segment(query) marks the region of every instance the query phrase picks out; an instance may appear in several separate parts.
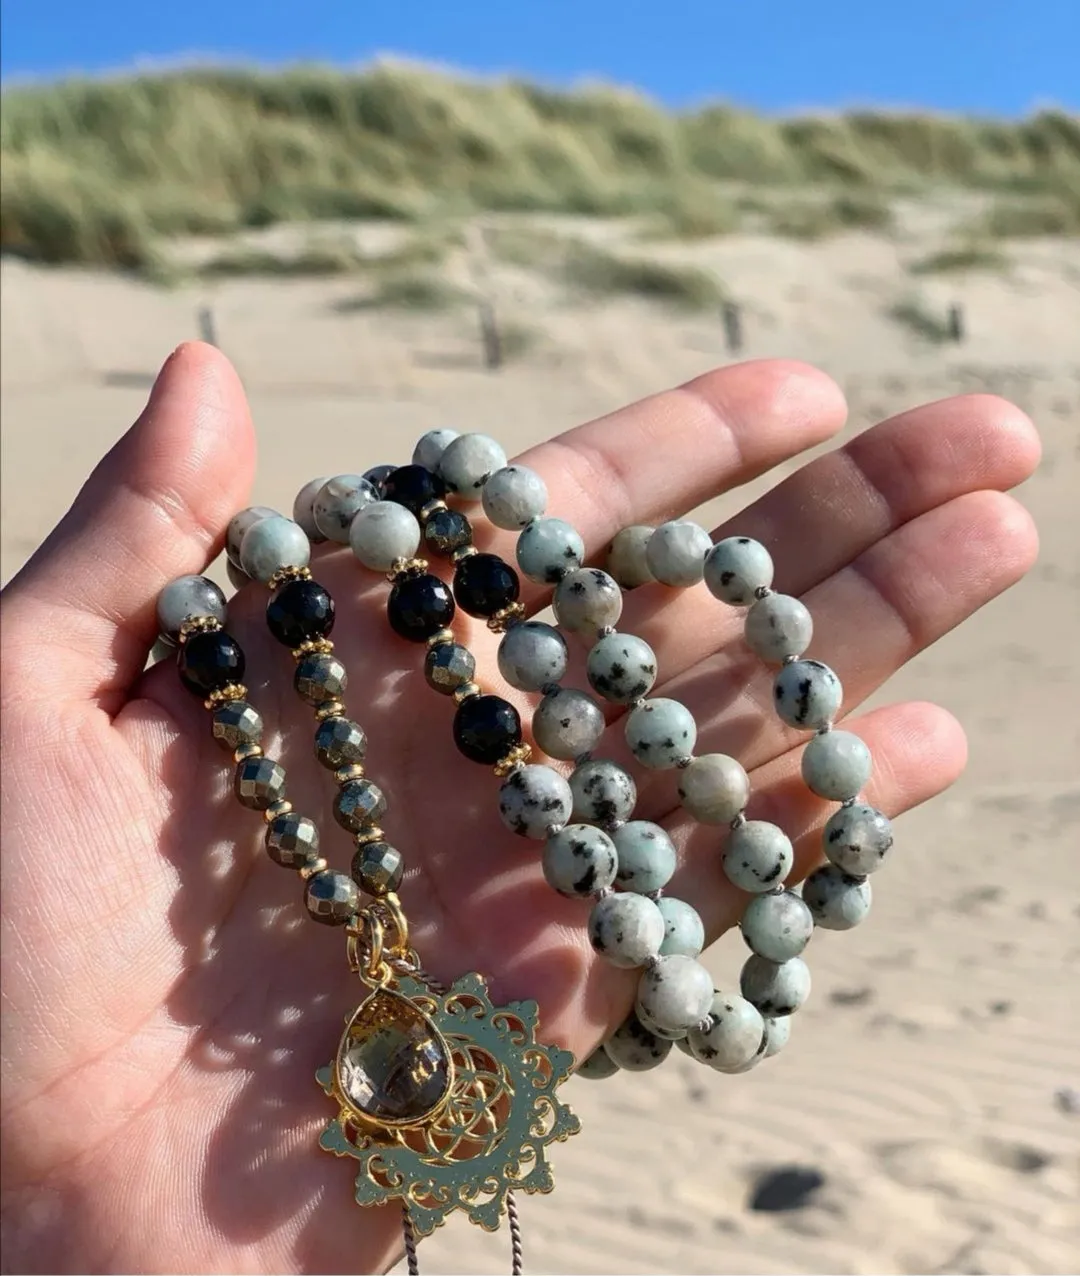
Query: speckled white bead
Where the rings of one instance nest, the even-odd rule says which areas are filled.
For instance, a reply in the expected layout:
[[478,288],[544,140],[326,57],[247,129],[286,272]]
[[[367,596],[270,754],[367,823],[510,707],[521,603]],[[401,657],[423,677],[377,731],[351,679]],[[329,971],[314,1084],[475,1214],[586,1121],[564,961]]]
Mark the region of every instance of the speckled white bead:
[[567,668],[568,652],[566,640],[554,627],[538,621],[527,621],[513,625],[507,629],[500,642],[497,658],[501,676],[512,686],[524,691],[536,691],[551,683],[560,682]]
[[606,896],[596,902],[591,912],[588,925],[590,941],[595,950],[616,966],[627,968],[643,966],[652,958],[657,956],[665,935],[665,922],[655,903],[641,894],[618,892]]
[[803,884],[803,899],[813,916],[816,926],[831,930],[848,930],[860,924],[869,913],[872,900],[872,889],[868,879],[849,876],[833,864],[827,864],[812,872]]
[[750,787],[748,776],[738,761],[726,755],[715,753],[694,758],[690,765],[679,772],[678,793],[683,807],[694,819],[707,824],[728,824],[743,811],[749,799]]
[[661,958],[641,975],[637,989],[636,1010],[641,1019],[664,1032],[685,1032],[701,1022],[709,1012],[714,993],[712,977],[706,969],[693,958],[683,955],[674,955]]
[[507,459],[505,452],[499,443],[489,436],[478,433],[468,433],[453,439],[443,451],[438,464],[438,473],[450,491],[466,502],[480,502],[485,482],[496,471],[506,467]]
[[459,431],[447,428],[437,428],[428,431],[420,438],[415,446],[411,460],[413,465],[419,465],[433,472],[438,472],[439,463],[448,445],[459,437]]
[[559,624],[568,631],[584,633],[591,637],[599,629],[616,624],[622,612],[623,600],[621,588],[606,572],[595,568],[582,568],[571,572],[562,578],[556,586],[552,602],[554,612]]
[[629,713],[626,720],[625,737],[633,754],[642,765],[651,769],[664,769],[673,767],[682,759],[692,755],[697,735],[697,728],[693,716],[685,706],[673,699],[658,698],[649,700]]
[[178,640],[180,628],[186,621],[201,617],[212,617],[224,625],[226,619],[227,605],[225,595],[218,585],[207,577],[198,575],[185,575],[170,582],[162,589],[157,601],[157,619],[160,635],[174,645]]
[[749,606],[754,602],[757,590],[771,587],[775,568],[770,555],[761,543],[745,537],[730,537],[717,542],[707,553],[704,568],[705,585],[715,597],[732,606]]
[[872,772],[872,760],[869,748],[859,737],[850,732],[834,730],[816,736],[807,743],[801,759],[801,769],[804,782],[818,796],[837,801],[844,801],[854,798],[869,780]]
[[722,1072],[739,1072],[764,1052],[766,1045],[766,1029],[762,1014],[748,1001],[739,995],[717,991],[712,995],[708,1012],[709,1027],[705,1029],[698,1027],[691,1029],[687,1037],[690,1054],[699,1061]]
[[603,733],[605,725],[603,714],[594,700],[583,692],[568,688],[560,688],[543,697],[534,710],[532,721],[533,736],[538,747],[549,756],[561,760],[574,760],[591,751]]
[[795,957],[779,964],[754,954],[743,965],[740,982],[742,995],[766,1017],[777,1018],[792,1014],[805,1003],[810,993],[811,979],[809,968],[801,958]]
[[722,860],[723,872],[733,884],[744,891],[756,894],[771,890],[784,881],[792,868],[794,857],[791,841],[777,825],[763,821],[749,820],[732,830]]
[[570,785],[573,796],[573,819],[605,826],[626,821],[633,812],[637,799],[636,786],[632,777],[624,768],[609,760],[593,759],[576,766],[570,778]]
[[617,868],[617,851],[611,838],[599,828],[583,824],[569,824],[564,828],[549,835],[545,842],[542,859],[544,876],[549,885],[560,894],[573,898],[584,898],[607,889],[613,885]]
[[646,553],[648,542],[655,528],[645,525],[633,525],[621,530],[614,538],[608,553],[607,569],[610,574],[624,590],[630,590],[650,582],[654,579],[647,563]]
[[577,1065],[574,1075],[591,1080],[600,1080],[605,1079],[620,1071],[619,1067],[607,1052],[602,1045]]
[[522,573],[532,581],[542,584],[556,584],[566,574],[579,568],[584,558],[584,544],[580,535],[569,523],[557,518],[543,517],[534,520],[521,531],[516,546],[516,558]]
[[665,895],[655,902],[665,921],[665,938],[658,951],[662,957],[679,954],[696,958],[705,946],[704,924],[699,914],[692,906],[673,896]]
[[746,614],[745,637],[750,648],[766,662],[780,664],[787,658],[800,656],[809,646],[813,632],[813,624],[810,612],[798,599],[782,594],[771,594],[754,603]]
[[549,495],[544,480],[534,471],[521,465],[510,465],[496,471],[487,479],[482,492],[482,501],[485,514],[494,525],[505,530],[517,531],[544,513]]
[[351,522],[360,509],[378,500],[378,493],[373,485],[358,474],[343,474],[329,478],[313,499],[312,510],[313,520],[320,533],[327,539],[340,544],[348,544]]
[[677,866],[677,855],[674,844],[663,828],[651,821],[635,820],[624,824],[614,832],[613,838],[618,854],[617,881],[624,889],[647,895],[664,888],[671,879]]
[[781,1051],[787,1044],[790,1036],[793,1020],[791,1016],[774,1019],[765,1018],[766,1034],[766,1040],[765,1057],[772,1057]]
[[800,955],[811,938],[814,930],[814,921],[811,911],[799,896],[789,890],[758,895],[747,904],[740,925],[745,942],[753,952],[774,962],[782,962]]
[[670,1052],[673,1044],[671,1040],[662,1038],[649,1031],[633,1013],[604,1044],[603,1048],[619,1068],[632,1072],[646,1071],[659,1066]]
[[710,537],[704,529],[689,520],[675,520],[657,527],[647,543],[646,560],[648,568],[657,581],[672,587],[689,587],[702,580],[706,555],[711,547]]
[[657,662],[655,654],[648,643],[634,635],[616,632],[601,637],[590,650],[586,663],[586,671],[589,682],[595,691],[611,702],[625,704],[647,695],[654,685],[657,674]]
[[831,668],[816,660],[802,659],[791,662],[780,669],[774,680],[774,706],[779,717],[787,724],[805,730],[817,730],[831,723],[840,709],[844,697],[840,680]]
[[865,876],[880,869],[893,843],[893,835],[890,820],[882,813],[866,803],[856,803],[838,810],[826,823],[823,835],[823,850],[828,859],[844,872],[853,876]]
[[310,559],[310,542],[298,524],[279,515],[259,520],[247,529],[241,544],[241,567],[250,577],[263,583],[268,583],[276,571],[285,567],[306,567]]
[[349,542],[355,556],[365,567],[378,572],[389,572],[396,559],[410,559],[416,555],[422,534],[418,520],[405,506],[389,501],[376,501],[361,508],[353,517],[349,530]]
[[251,526],[265,518],[279,516],[278,511],[262,506],[246,507],[233,516],[227,526],[225,546],[228,560],[237,567],[241,567],[241,545],[244,536]]
[[521,766],[507,776],[499,789],[499,812],[504,824],[512,831],[524,837],[544,839],[552,826],[565,824],[571,817],[572,797],[569,784],[566,779],[552,768],[541,764]]
[[293,519],[304,531],[312,544],[322,543],[326,538],[319,530],[314,521],[313,506],[316,495],[328,481],[328,477],[319,477],[311,480],[302,487],[294,500],[292,513]]

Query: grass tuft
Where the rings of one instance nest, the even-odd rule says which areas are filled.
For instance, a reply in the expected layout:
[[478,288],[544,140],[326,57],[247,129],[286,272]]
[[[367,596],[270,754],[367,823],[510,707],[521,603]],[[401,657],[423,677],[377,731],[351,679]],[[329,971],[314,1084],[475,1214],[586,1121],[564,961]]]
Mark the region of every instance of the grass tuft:
[[1009,262],[1005,254],[995,247],[975,243],[943,249],[909,264],[908,271],[913,275],[956,274],[971,272],[1000,272],[1007,269]]

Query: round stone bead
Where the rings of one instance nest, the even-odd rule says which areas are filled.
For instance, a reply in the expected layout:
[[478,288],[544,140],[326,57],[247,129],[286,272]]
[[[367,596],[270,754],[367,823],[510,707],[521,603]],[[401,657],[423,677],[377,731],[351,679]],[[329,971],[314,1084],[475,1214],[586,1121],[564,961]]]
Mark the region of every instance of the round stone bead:
[[649,700],[628,714],[625,729],[626,740],[635,757],[644,766],[651,769],[673,768],[679,761],[692,755],[697,733],[697,728],[693,716],[685,706],[672,699],[659,698]]
[[266,613],[267,624],[273,636],[287,647],[296,648],[305,642],[328,636],[332,632],[335,618],[335,606],[331,594],[315,580],[296,579],[287,582],[278,589],[268,603]]
[[355,516],[362,508],[379,501],[379,491],[368,481],[359,474],[344,474],[330,478],[316,494],[312,508],[313,520],[320,533],[328,539],[341,544],[350,544],[350,527]]
[[213,711],[211,721],[213,738],[225,751],[232,752],[241,747],[260,744],[264,725],[261,717],[252,705],[243,700],[231,700],[220,705]]
[[351,877],[360,890],[369,895],[380,896],[397,891],[403,878],[404,870],[404,859],[400,851],[382,840],[361,845],[354,854],[351,864]]
[[714,992],[707,1015],[708,1028],[696,1027],[690,1030],[687,1040],[693,1057],[719,1071],[733,1073],[744,1069],[764,1051],[767,1039],[765,1022],[759,1010],[744,997],[724,992]]
[[766,1017],[779,1018],[792,1014],[807,1000],[811,986],[810,969],[800,957],[794,957],[780,964],[754,954],[743,965],[740,980],[742,995]]
[[407,575],[395,582],[388,597],[387,612],[391,627],[402,637],[415,642],[424,642],[441,629],[447,627],[453,619],[455,612],[453,595],[445,583],[436,576],[426,573]]
[[787,658],[800,656],[809,646],[813,632],[813,623],[809,610],[797,599],[787,595],[773,593],[755,602],[747,613],[745,621],[745,636],[747,644],[759,657],[770,663],[780,664]]
[[765,1018],[766,1034],[766,1047],[764,1053],[764,1057],[772,1057],[781,1051],[787,1044],[791,1032],[792,1018],[789,1016],[775,1019]]
[[301,527],[311,543],[319,543],[327,540],[315,524],[313,508],[315,498],[329,480],[329,475],[311,480],[302,487],[294,500],[292,515],[294,521]]
[[330,653],[317,652],[305,656],[297,665],[294,676],[294,689],[310,705],[317,706],[332,700],[340,699],[348,684],[347,672],[342,662]]
[[242,680],[246,664],[244,654],[238,643],[224,630],[194,633],[179,649],[177,660],[179,676],[184,686],[196,696],[207,697],[212,692]]
[[327,925],[340,925],[349,921],[359,908],[359,891],[354,881],[344,874],[330,870],[324,870],[309,877],[305,887],[305,903],[311,918]]
[[734,606],[749,606],[754,602],[757,590],[771,587],[775,568],[770,555],[761,543],[746,537],[729,537],[718,542],[708,551],[704,566],[704,578],[706,586],[717,599]]
[[501,676],[513,687],[526,691],[536,691],[551,683],[560,682],[566,670],[568,659],[568,649],[564,637],[552,626],[536,621],[527,621],[510,626],[503,635],[498,650],[498,664]]
[[665,937],[659,949],[660,956],[682,955],[695,958],[703,950],[705,943],[704,925],[700,916],[692,906],[673,896],[663,895],[656,903],[665,923]]
[[662,1028],[650,1019],[641,1006],[637,1005],[634,1011],[643,1026],[655,1036],[674,1042],[685,1040],[687,1030],[683,1028],[671,1030]]
[[269,517],[280,517],[277,510],[262,506],[246,507],[231,518],[227,526],[225,545],[227,558],[235,567],[241,568],[241,548],[243,539],[247,531],[258,522]]
[[460,511],[447,508],[433,512],[424,524],[424,537],[426,548],[437,557],[449,557],[456,551],[472,544],[473,530],[468,518]]
[[312,864],[319,856],[319,832],[313,820],[295,812],[288,812],[274,818],[266,829],[264,842],[269,857],[280,866],[297,870]]
[[404,506],[388,500],[371,502],[359,510],[353,519],[349,529],[349,542],[355,556],[369,570],[388,573],[397,559],[412,559],[418,551],[421,535],[420,525],[415,515]]
[[709,1012],[714,993],[712,975],[693,958],[681,954],[663,957],[643,973],[638,984],[636,1008],[639,1017],[663,1031],[686,1032],[701,1022]]
[[603,570],[592,568],[582,568],[565,575],[556,586],[553,598],[553,607],[558,623],[567,631],[589,633],[616,624],[622,612],[622,591],[614,580]]
[[434,472],[420,465],[414,464],[396,468],[383,482],[383,498],[403,505],[419,518],[424,507],[434,500],[441,500],[446,494],[445,484]]
[[848,930],[860,924],[869,913],[872,900],[871,884],[867,879],[850,876],[834,865],[828,864],[819,868],[809,875],[803,885],[803,899],[818,927],[831,930]]
[[611,761],[599,759],[586,761],[574,769],[569,781],[573,797],[573,819],[605,826],[621,823],[632,815],[637,799],[636,785],[628,771]]
[[286,787],[286,774],[284,769],[276,760],[263,756],[247,758],[237,765],[234,776],[234,793],[241,805],[254,810],[264,810],[285,797]]
[[814,921],[811,911],[797,894],[789,890],[759,894],[748,903],[740,923],[744,940],[753,952],[772,961],[780,963],[800,955],[813,935]]
[[433,472],[437,470],[441,458],[449,444],[459,437],[459,432],[448,428],[438,428],[427,431],[418,441],[412,455],[412,464]]
[[314,750],[317,760],[324,766],[331,770],[361,763],[366,755],[367,738],[363,728],[356,722],[343,716],[334,716],[319,723],[314,736]]
[[807,730],[817,730],[830,724],[842,705],[843,692],[839,677],[826,665],[816,660],[800,659],[783,666],[774,679],[774,704],[778,716],[789,725]]
[[674,587],[689,587],[702,580],[706,555],[712,547],[709,535],[703,528],[689,520],[675,520],[657,527],[647,544],[646,553],[647,566],[655,579],[666,585]]
[[542,862],[545,879],[552,888],[564,896],[582,898],[610,888],[614,882],[617,865],[617,853],[611,838],[601,830],[589,825],[571,824],[547,837],[543,852]]
[[543,514],[547,504],[548,492],[543,480],[535,471],[519,465],[510,465],[494,472],[486,481],[482,494],[483,508],[491,523],[502,529],[516,531]]
[[379,820],[387,811],[387,801],[381,789],[369,780],[361,778],[347,781],[339,787],[334,799],[332,808],[335,819],[344,829],[355,833],[364,830]]
[[501,697],[490,695],[479,695],[463,700],[456,713],[453,726],[455,744],[463,755],[473,761],[487,765],[495,765],[521,742],[522,736],[520,717],[516,709]]
[[456,604],[469,615],[476,617],[491,617],[517,600],[520,588],[518,575],[500,556],[489,553],[477,553],[464,558],[456,567],[453,582],[453,590]]
[[646,553],[648,542],[655,529],[646,525],[633,525],[621,530],[614,538],[608,553],[607,568],[610,574],[624,590],[630,590],[650,582],[654,579],[647,563]]
[[867,876],[881,867],[893,843],[892,825],[883,813],[863,802],[840,808],[826,823],[823,836],[823,851],[831,862],[844,872],[853,876]]
[[380,500],[384,498],[385,481],[398,467],[392,464],[380,464],[365,470],[362,477],[374,487]]
[[569,524],[557,518],[543,517],[534,520],[525,527],[518,538],[516,549],[517,562],[524,575],[534,582],[545,584],[556,584],[568,573],[580,567],[584,558],[584,544],[578,532]]
[[612,893],[597,901],[591,912],[588,925],[589,935],[593,948],[616,966],[630,968],[641,966],[657,955],[665,934],[665,922],[655,903],[642,895],[630,893]]
[[440,694],[451,695],[460,687],[472,681],[476,667],[475,657],[467,648],[457,643],[446,642],[429,649],[425,658],[424,673],[428,684]]
[[159,632],[172,643],[177,644],[181,627],[186,621],[201,617],[214,618],[221,624],[225,624],[227,605],[225,595],[218,585],[206,577],[197,575],[186,575],[171,581],[160,593],[157,604],[157,617]]
[[590,650],[586,664],[586,672],[591,686],[608,701],[625,704],[644,696],[651,690],[657,675],[657,665],[655,653],[645,641],[633,635],[615,632],[601,637]]
[[580,1063],[575,1070],[574,1075],[589,1079],[605,1079],[617,1073],[620,1069],[602,1045]]
[[237,565],[227,558],[226,560],[225,567],[227,577],[232,586],[238,591],[242,589],[247,585],[251,583],[251,578]]
[[723,871],[730,881],[741,890],[756,894],[772,890],[785,880],[792,868],[794,857],[791,841],[778,826],[768,822],[749,820],[732,830],[723,857]]
[[559,688],[543,697],[534,710],[532,722],[533,736],[539,748],[550,757],[562,760],[574,760],[591,751],[603,733],[605,725],[603,714],[593,699],[582,691],[566,688]]
[[726,755],[716,753],[695,757],[690,764],[679,772],[678,793],[683,808],[700,823],[717,825],[728,824],[743,811],[749,799],[750,787],[748,776],[742,766],[734,759]]
[[553,825],[564,825],[571,818],[572,798],[569,784],[564,777],[550,767],[540,764],[519,767],[505,779],[499,791],[499,811],[504,824],[512,831],[524,837],[544,839]]
[[289,567],[304,568],[310,562],[310,542],[298,524],[280,515],[261,519],[252,525],[245,534],[241,546],[241,568],[253,579],[267,584],[278,570]]
[[870,750],[860,737],[846,731],[829,731],[816,736],[807,743],[802,755],[801,768],[803,779],[812,792],[823,798],[839,801],[853,799],[869,780],[872,772],[872,761]]
[[614,833],[613,838],[618,854],[617,882],[625,889],[640,894],[650,894],[663,888],[674,874],[677,863],[677,854],[673,843],[662,827],[649,821],[637,820],[622,825]]
[[635,1014],[631,1014],[604,1044],[603,1048],[615,1064],[623,1070],[634,1072],[648,1071],[658,1066],[666,1059],[672,1048],[672,1040],[662,1038],[649,1031]]
[[443,451],[438,464],[438,473],[449,491],[470,503],[479,502],[487,479],[495,472],[505,467],[507,463],[506,453],[498,442],[490,437],[479,433],[468,433],[451,440]]

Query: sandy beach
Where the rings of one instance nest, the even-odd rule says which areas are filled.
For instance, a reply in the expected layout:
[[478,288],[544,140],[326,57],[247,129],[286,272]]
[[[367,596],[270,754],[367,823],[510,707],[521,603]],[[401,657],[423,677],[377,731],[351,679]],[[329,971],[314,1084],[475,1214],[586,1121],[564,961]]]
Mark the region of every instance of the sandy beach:
[[[902,264],[920,245],[855,233],[812,244],[741,234],[670,250],[717,271],[742,303],[745,344],[739,357],[804,357],[831,372],[849,396],[850,422],[841,440],[886,414],[955,392],[986,389],[1016,400],[1039,424],[1046,452],[1039,472],[1019,493],[1041,530],[1042,555],[1027,581],[913,662],[887,688],[883,699],[930,698],[950,708],[971,736],[971,767],[951,793],[898,821],[897,846],[865,927],[813,940],[814,996],[796,1022],[791,1051],[746,1077],[715,1076],[678,1053],[652,1074],[569,1084],[585,1132],[555,1152],[557,1193],[523,1203],[529,1272],[628,1273],[1066,1273],[1080,1270],[1080,711],[1080,243],[1037,239],[1011,246],[1009,270],[921,282],[924,305],[962,305],[968,334],[963,344],[925,343],[884,314],[907,287]],[[304,479],[406,458],[418,433],[439,424],[494,432],[512,451],[730,359],[718,315],[679,315],[635,299],[573,306],[507,267],[492,282],[502,317],[530,324],[530,345],[496,374],[482,368],[475,312],[393,313],[350,306],[355,281],[238,279],[163,289],[118,276],[5,261],[2,273],[2,579],[8,580],[61,515],[92,466],[139,412],[158,367],[175,344],[198,335],[198,311],[211,308],[218,342],[235,362],[250,395],[261,451],[253,501],[286,509]],[[494,1273],[508,1269],[508,1240],[455,1221],[422,1247],[425,1272]],[[783,470],[698,512],[707,525],[783,477]],[[709,968],[729,982],[741,942],[731,934],[708,955]],[[783,1170],[803,1171],[804,1195],[785,1193]]]

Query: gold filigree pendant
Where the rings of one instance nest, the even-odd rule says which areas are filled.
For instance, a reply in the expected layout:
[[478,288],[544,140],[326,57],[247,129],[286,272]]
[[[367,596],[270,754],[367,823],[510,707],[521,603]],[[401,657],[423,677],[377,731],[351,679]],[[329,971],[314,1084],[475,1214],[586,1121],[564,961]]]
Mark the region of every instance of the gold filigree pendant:
[[363,1206],[401,1199],[417,1236],[428,1236],[456,1208],[488,1231],[498,1228],[509,1191],[550,1192],[554,1183],[545,1148],[578,1132],[581,1122],[555,1094],[575,1063],[569,1051],[537,1042],[538,1006],[531,1000],[494,1007],[481,974],[465,974],[443,993],[415,974],[393,973],[384,966],[380,980],[370,980],[372,992],[348,1018],[335,1060],[318,1071],[318,1082],[340,1109],[319,1139],[322,1149],[359,1161],[354,1198]]

